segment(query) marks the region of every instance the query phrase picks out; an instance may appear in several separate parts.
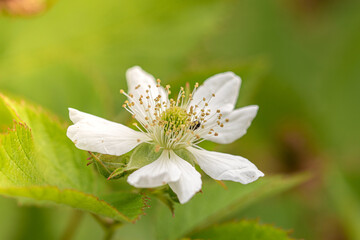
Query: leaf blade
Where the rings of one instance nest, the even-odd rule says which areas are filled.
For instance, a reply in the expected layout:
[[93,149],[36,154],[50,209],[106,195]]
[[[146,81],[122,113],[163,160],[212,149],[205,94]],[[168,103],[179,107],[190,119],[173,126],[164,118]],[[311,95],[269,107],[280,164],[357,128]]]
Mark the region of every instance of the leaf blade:
[[[136,221],[143,213],[146,203],[144,195],[128,192],[122,192],[114,195],[109,199],[103,192],[99,195],[95,189],[93,171],[83,162],[86,158],[84,153],[76,149],[66,137],[64,128],[61,123],[48,116],[45,112],[23,102],[19,104],[5,97],[1,96],[14,117],[21,122],[15,123],[14,129],[5,134],[0,134],[0,195],[11,197],[30,204],[45,205],[59,204],[79,209],[120,221],[131,222]],[[32,129],[21,119],[25,119],[33,127]]]

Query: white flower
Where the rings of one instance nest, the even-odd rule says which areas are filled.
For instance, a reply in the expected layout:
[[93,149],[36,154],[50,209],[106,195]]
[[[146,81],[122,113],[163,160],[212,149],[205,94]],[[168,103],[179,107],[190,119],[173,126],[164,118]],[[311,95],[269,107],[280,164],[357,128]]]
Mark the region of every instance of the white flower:
[[220,73],[207,79],[202,86],[195,85],[193,92],[187,95],[182,87],[176,100],[169,99],[170,89],[169,84],[164,88],[160,86],[160,80],[155,81],[154,77],[136,66],[128,70],[126,74],[129,91],[127,95],[122,89],[121,94],[126,95],[128,99],[123,106],[128,110],[139,123],[138,132],[123,125],[116,123],[70,108],[70,118],[74,124],[68,128],[67,135],[79,149],[112,155],[121,155],[130,151],[140,144],[145,142],[155,144],[162,153],[158,159],[132,173],[128,178],[128,182],[132,185],[139,188],[153,188],[168,184],[177,195],[180,202],[185,203],[196,193],[201,190],[201,176],[191,164],[176,154],[174,150],[179,149],[187,149],[195,158],[197,163],[205,173],[217,180],[229,180],[246,184],[256,180],[264,175],[253,163],[242,157],[217,152],[207,151],[196,145],[205,139],[218,143],[225,144],[233,142],[245,134],[257,112],[259,106],[250,106],[234,109],[240,88],[241,80],[238,76],[231,72]]

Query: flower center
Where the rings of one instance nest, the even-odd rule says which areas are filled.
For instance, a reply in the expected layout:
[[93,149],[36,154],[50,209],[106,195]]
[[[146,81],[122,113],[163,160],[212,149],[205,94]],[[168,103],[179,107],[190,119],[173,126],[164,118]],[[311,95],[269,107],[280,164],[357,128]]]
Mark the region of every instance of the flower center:
[[[123,89],[119,91],[129,98],[122,106],[133,115],[131,116],[137,119],[141,127],[134,123],[139,130],[145,133],[160,147],[167,149],[176,149],[198,144],[204,140],[203,136],[208,135],[219,136],[216,131],[216,127],[224,127],[224,123],[220,109],[212,112],[209,106],[211,99],[215,97],[215,94],[194,100],[193,96],[198,87],[198,83],[196,83],[192,93],[186,94],[184,88],[180,88],[180,91],[176,100],[169,98],[170,93],[170,86],[167,84],[165,88],[161,88],[159,78],[156,85],[157,91],[155,91],[151,85],[137,85],[132,91],[132,93],[126,94]],[[225,119],[226,123],[229,120]]]
[[164,128],[165,132],[178,132],[181,130],[183,130],[189,125],[190,119],[185,109],[177,106],[173,106],[165,110],[161,115],[161,120],[162,120],[164,124]]

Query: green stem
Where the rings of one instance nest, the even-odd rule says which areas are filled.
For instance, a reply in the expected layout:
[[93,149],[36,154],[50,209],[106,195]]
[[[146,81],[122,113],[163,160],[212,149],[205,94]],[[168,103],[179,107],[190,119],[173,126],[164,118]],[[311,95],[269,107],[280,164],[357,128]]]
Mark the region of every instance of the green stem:
[[117,228],[119,228],[122,224],[123,223],[107,218],[103,218],[95,214],[91,214],[94,218],[100,225],[103,229],[105,233],[104,240],[110,240],[113,238]]
[[77,230],[80,225],[81,221],[83,218],[84,214],[83,212],[78,210],[74,210],[70,217],[70,221],[69,221],[67,226],[61,238],[63,240],[69,240],[73,239]]
[[108,228],[106,232],[105,231],[105,235],[104,240],[111,240],[113,237],[115,233],[116,232],[114,228]]

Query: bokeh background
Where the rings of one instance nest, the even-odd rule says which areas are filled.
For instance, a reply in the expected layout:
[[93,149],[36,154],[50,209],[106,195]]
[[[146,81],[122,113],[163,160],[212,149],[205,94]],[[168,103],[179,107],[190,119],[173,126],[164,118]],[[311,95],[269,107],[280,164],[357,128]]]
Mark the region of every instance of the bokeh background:
[[[271,224],[292,231],[292,237],[299,239],[324,240],[360,239],[360,105],[360,0],[274,0],[234,0],[164,1],[137,0],[129,1],[63,0],[47,2],[42,0],[0,0],[0,91],[15,96],[21,97],[44,106],[67,121],[67,108],[72,107],[113,120],[124,121],[129,120],[129,115],[120,107],[125,99],[119,93],[120,88],[126,89],[125,70],[134,65],[139,65],[175,89],[187,83],[201,82],[217,72],[232,71],[241,76],[243,81],[238,106],[256,104],[260,106],[260,110],[247,135],[233,144],[225,146],[213,146],[217,150],[241,155],[251,160],[268,176],[281,173],[289,175],[305,171],[310,173],[310,179],[301,186],[253,205],[237,214],[238,219],[258,219],[263,223]],[[57,239],[72,212],[66,207],[52,208],[19,207],[15,201],[0,197],[0,239]],[[118,232],[118,239],[149,239],[147,215],[138,224],[125,227]],[[100,239],[103,230],[87,215],[77,234],[77,239]]]

